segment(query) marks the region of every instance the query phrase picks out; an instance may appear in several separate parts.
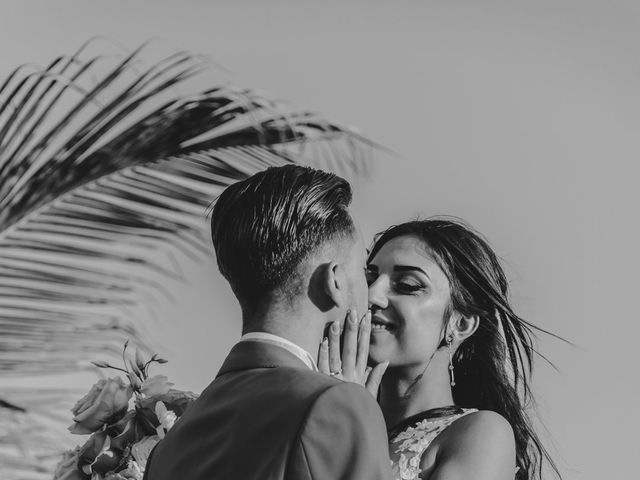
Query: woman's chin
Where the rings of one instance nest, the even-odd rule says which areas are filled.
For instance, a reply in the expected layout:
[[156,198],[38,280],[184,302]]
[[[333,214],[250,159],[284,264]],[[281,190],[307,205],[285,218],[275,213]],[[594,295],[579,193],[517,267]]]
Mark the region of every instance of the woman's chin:
[[389,360],[390,354],[391,353],[389,347],[385,348],[381,345],[375,345],[371,341],[369,352],[369,359],[371,364],[377,364]]

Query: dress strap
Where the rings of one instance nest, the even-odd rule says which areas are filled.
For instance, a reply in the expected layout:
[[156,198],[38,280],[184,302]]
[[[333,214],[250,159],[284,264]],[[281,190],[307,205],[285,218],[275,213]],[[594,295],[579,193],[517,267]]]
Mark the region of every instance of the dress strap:
[[433,420],[444,417],[448,417],[464,413],[465,409],[455,405],[440,407],[427,410],[411,416],[401,421],[397,424],[389,429],[388,430],[388,438],[390,439],[408,427],[425,420]]

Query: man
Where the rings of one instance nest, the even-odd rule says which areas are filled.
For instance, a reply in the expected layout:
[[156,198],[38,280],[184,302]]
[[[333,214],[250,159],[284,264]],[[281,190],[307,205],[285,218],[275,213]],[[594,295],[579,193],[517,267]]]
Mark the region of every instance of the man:
[[364,312],[367,307],[367,288],[364,272],[366,257],[362,239],[348,211],[352,196],[349,184],[338,176],[306,167],[289,165],[269,169],[228,187],[216,202],[212,217],[212,237],[220,270],[230,284],[242,308],[243,337],[232,349],[215,379],[157,446],[147,466],[145,478],[152,480],[256,479],[387,480],[391,478],[384,421],[375,399],[362,386],[319,373],[314,360],[328,327],[338,330],[349,308]]

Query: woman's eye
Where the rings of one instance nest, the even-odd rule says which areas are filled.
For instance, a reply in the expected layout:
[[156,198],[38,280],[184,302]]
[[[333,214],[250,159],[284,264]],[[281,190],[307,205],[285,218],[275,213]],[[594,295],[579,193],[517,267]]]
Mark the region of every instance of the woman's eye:
[[396,290],[400,291],[401,292],[412,293],[420,290],[423,288],[422,285],[412,283],[404,282],[396,282],[395,284]]

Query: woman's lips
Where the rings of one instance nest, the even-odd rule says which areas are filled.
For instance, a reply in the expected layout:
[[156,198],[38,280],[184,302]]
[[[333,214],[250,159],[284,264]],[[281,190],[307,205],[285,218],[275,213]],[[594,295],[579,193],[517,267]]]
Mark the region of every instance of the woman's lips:
[[378,315],[373,315],[371,322],[371,329],[372,333],[383,332],[392,332],[397,330],[397,325]]

